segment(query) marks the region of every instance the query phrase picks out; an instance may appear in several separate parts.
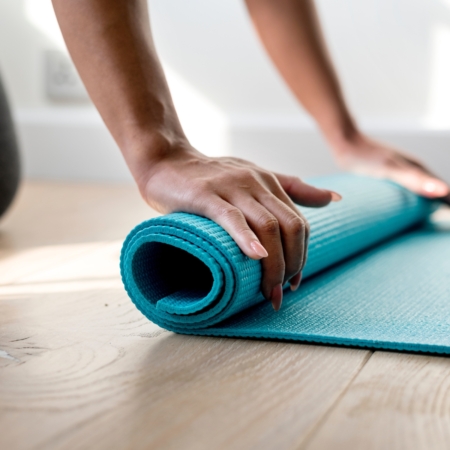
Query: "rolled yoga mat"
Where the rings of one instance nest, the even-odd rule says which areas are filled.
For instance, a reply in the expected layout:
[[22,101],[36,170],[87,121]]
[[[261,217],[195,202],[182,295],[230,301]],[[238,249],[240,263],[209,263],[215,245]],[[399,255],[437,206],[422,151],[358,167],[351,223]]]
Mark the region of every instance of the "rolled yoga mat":
[[310,181],[314,185],[334,190],[343,195],[343,201],[318,209],[299,207],[311,226],[308,258],[300,288],[295,293],[286,288],[281,310],[274,313],[271,304],[260,295],[261,265],[243,254],[228,234],[218,225],[208,219],[185,213],[176,213],[148,220],[137,226],[124,241],[121,257],[121,272],[124,285],[132,301],[147,318],[166,329],[185,334],[291,340],[398,350],[450,353],[450,233],[435,231],[425,224],[433,209],[432,203],[390,182],[349,175],[340,175]]

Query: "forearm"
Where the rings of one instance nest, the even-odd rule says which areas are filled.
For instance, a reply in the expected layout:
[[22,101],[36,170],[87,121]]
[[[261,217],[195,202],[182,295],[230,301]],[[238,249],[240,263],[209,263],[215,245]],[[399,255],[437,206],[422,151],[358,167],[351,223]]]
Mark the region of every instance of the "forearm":
[[208,158],[191,147],[187,141],[177,117],[165,78],[152,41],[146,0],[53,0],[54,7],[69,50],[92,99],[122,151],[144,198],[151,206],[163,213],[182,211],[210,218],[223,227],[248,257],[261,260],[263,274],[261,291],[277,311],[281,305],[284,283],[289,280],[293,289],[298,288],[307,253],[308,225],[291,199],[308,206],[324,206],[332,200],[340,200],[339,194],[306,185],[297,178],[273,174],[245,161],[232,158]]
[[150,165],[177,147],[177,142],[183,142],[185,137],[177,116],[165,78],[152,39],[146,0],[52,0],[55,10],[66,44],[89,93],[107,126],[121,149],[133,175],[138,179],[148,174]]
[[348,110],[335,72],[323,38],[313,0],[246,0],[247,6],[255,26],[268,53],[289,86],[298,99],[308,112],[312,115],[327,138],[333,142],[348,138],[357,128]]

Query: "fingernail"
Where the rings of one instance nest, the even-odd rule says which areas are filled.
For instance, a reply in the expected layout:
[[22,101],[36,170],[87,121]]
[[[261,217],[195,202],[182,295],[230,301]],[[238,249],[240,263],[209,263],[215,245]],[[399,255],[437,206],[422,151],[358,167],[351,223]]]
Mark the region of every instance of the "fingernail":
[[338,202],[342,200],[342,196],[339,194],[333,191],[329,191],[331,192],[331,201],[336,202]]
[[290,288],[293,292],[297,290],[301,282],[302,276],[302,272],[301,272],[296,275],[290,280]]
[[266,250],[261,244],[260,242],[256,241],[252,241],[250,244],[250,245],[253,250],[260,258],[264,258],[268,256],[268,252]]
[[278,283],[273,289],[270,296],[270,300],[275,311],[279,311],[280,310],[283,298],[283,294],[282,285]]
[[423,190],[428,193],[433,194],[437,196],[444,196],[448,193],[449,189],[444,182],[436,182],[430,181],[423,184]]

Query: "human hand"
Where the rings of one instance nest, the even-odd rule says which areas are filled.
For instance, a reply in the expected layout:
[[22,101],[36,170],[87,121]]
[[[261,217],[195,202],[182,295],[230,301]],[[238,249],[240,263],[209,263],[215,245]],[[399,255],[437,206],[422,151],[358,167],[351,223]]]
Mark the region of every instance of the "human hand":
[[389,179],[396,182],[410,190],[422,196],[430,198],[441,198],[448,203],[450,203],[449,186],[428,170],[422,163],[411,156],[396,149],[371,139],[361,134],[357,134],[351,138],[335,146],[335,154],[338,162],[344,169],[363,174],[376,177]]
[[294,204],[294,202],[305,206],[320,207],[341,199],[339,194],[326,190],[318,189],[304,183],[296,177],[274,174],[244,160],[229,157],[219,158],[209,158],[187,145],[182,149],[173,151],[156,163],[152,164],[138,183],[142,194],[149,205],[162,213],[182,211],[200,215],[211,219],[223,227],[231,236],[243,252],[252,259],[262,259],[263,272],[261,290],[265,298],[271,301],[274,309],[279,311],[283,294],[282,287],[286,281],[290,281],[291,289],[296,290],[301,280],[301,272],[306,262],[309,225]]

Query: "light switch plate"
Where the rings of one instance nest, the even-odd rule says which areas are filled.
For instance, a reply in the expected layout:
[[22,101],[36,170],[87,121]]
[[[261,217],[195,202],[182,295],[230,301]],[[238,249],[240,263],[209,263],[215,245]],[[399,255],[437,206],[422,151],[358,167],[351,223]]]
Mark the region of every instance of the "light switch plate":
[[88,95],[74,65],[68,55],[63,52],[54,50],[44,52],[45,68],[45,92],[48,99],[58,101],[89,101]]

